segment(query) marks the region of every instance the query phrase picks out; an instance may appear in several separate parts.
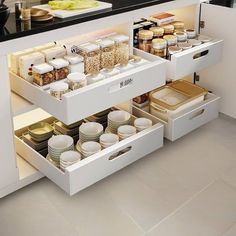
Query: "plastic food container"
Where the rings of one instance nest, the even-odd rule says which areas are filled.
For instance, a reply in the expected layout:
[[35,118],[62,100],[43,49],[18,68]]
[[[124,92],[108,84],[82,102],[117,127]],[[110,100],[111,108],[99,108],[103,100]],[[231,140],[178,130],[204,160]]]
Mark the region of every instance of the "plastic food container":
[[175,46],[177,43],[177,37],[173,35],[166,35],[162,38],[165,39],[167,42],[167,46]]
[[61,80],[67,78],[67,76],[69,73],[69,62],[61,58],[57,58],[59,59],[56,59],[49,61],[49,64],[54,67],[55,75],[55,80]]
[[184,22],[180,21],[176,21],[171,24],[173,25],[176,32],[181,31],[181,32],[184,31],[184,26],[185,28]]
[[100,46],[101,52],[101,62],[100,60],[101,69],[106,68],[106,69],[110,69],[114,67],[115,63],[115,42],[113,40],[106,38],[107,39],[102,39],[97,41],[98,45]]
[[77,72],[84,73],[84,62],[83,62],[84,60],[82,56],[76,55],[66,55],[68,56],[64,56],[64,59],[68,61],[69,63],[69,67],[70,73]]
[[185,30],[185,31],[187,35],[188,39],[192,39],[196,38],[197,34],[195,30],[193,29],[189,29]]
[[189,82],[183,80],[179,80],[162,87],[155,90],[150,93],[150,112],[151,114],[160,118],[163,120],[167,121],[168,117],[172,116],[177,113],[202,101],[203,101],[205,96],[208,92],[207,90]]
[[192,48],[192,44],[188,42],[189,43],[184,42],[180,42],[179,44],[178,42],[178,46],[183,50],[186,50]]
[[46,63],[42,63],[44,64],[37,65],[32,67],[33,75],[33,82],[40,86],[46,85],[52,83],[55,79],[55,74],[53,66],[50,65]]
[[57,82],[50,85],[50,94],[58,99],[61,99],[62,95],[66,93],[68,91],[69,87],[70,86],[66,83],[64,82]]
[[139,49],[140,49],[146,52],[150,52],[152,43],[153,36],[153,32],[149,30],[143,30],[139,31]]
[[157,56],[164,58],[166,58],[167,48],[167,41],[164,39],[153,39],[152,42],[152,46],[151,53]]
[[177,37],[177,41],[180,42],[186,42],[187,40],[187,34],[184,32],[176,32],[173,34]]
[[164,34],[166,35],[170,35],[174,33],[174,26],[171,24],[167,24],[169,25],[163,25],[162,27],[164,30]]
[[153,38],[159,38],[163,37],[164,33],[164,29],[160,27],[151,27],[149,30],[153,32]]
[[129,37],[126,35],[118,34],[120,35],[115,35],[110,38],[111,40],[115,41],[115,64],[120,64],[124,65],[128,64],[129,58]]
[[98,74],[100,69],[100,57],[101,53],[99,45],[94,43],[86,43],[79,46],[80,54],[80,55],[84,57],[84,60],[85,74]]
[[78,72],[75,72],[71,73],[67,76],[69,87],[71,90],[75,90],[85,86],[87,85],[87,82],[86,75],[82,73]]

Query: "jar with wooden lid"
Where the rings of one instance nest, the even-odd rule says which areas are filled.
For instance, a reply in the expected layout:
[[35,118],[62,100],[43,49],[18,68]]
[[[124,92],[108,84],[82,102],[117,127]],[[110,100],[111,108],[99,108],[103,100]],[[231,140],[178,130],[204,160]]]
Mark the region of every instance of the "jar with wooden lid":
[[177,37],[173,35],[166,35],[162,38],[165,39],[167,42],[167,44],[168,48],[170,46],[175,46],[177,43]]
[[99,45],[98,45],[94,43],[84,43],[86,44],[79,45],[79,54],[84,57],[84,67],[85,74],[95,74],[99,73],[100,69],[100,55],[101,53]]
[[152,43],[153,36],[153,32],[149,30],[141,30],[139,33],[139,49],[140,49],[146,52],[150,52],[151,47]]
[[180,32],[184,31],[184,26],[185,28],[184,22],[180,21],[176,21],[171,24],[174,26],[174,30],[177,32],[182,31]]
[[174,26],[171,24],[167,24],[169,25],[163,25],[162,27],[164,30],[164,34],[166,35],[170,35],[174,33]]
[[158,38],[159,38],[163,37],[164,33],[164,29],[160,27],[151,27],[149,30],[153,32],[153,39]]
[[154,55],[164,58],[166,58],[167,48],[167,41],[164,39],[153,39],[152,42],[152,48],[151,53]]
[[115,65],[115,42],[112,40],[108,38],[104,38],[106,39],[101,39],[97,41],[98,45],[100,46],[101,54],[101,58],[100,63],[101,69],[105,68],[106,69],[112,69]]

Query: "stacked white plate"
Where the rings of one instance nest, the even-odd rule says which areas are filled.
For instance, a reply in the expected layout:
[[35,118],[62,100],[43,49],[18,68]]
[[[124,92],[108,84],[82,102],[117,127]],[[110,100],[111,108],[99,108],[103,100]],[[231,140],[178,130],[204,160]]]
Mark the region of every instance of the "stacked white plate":
[[100,124],[96,122],[86,122],[88,123],[83,123],[79,128],[79,132],[80,142],[82,143],[90,141],[95,141],[95,142],[99,141],[99,137],[103,134],[103,126]]
[[101,151],[101,145],[97,142],[93,141],[90,141],[82,143],[80,149],[83,156],[83,158],[89,157],[90,156],[100,151]]
[[141,131],[151,127],[152,125],[152,120],[142,117],[140,118],[135,119],[134,124],[134,125],[138,132],[142,132]]
[[111,133],[105,133],[107,134],[103,134],[101,135],[99,140],[102,147],[102,148],[106,148],[111,146],[119,142],[119,136],[115,134]]
[[124,126],[120,126],[118,129],[118,135],[120,139],[121,140],[125,139],[135,134],[136,134],[136,128],[134,126],[128,125],[122,125]]
[[65,151],[67,152],[63,152],[60,156],[60,169],[62,169],[64,171],[66,167],[67,167],[76,163],[81,160],[81,156],[80,153],[79,153],[75,151]]
[[60,162],[60,158],[61,154],[67,151],[74,150],[74,143],[73,138],[67,135],[58,135],[51,137],[48,141],[48,152],[50,159],[54,161],[56,164],[58,166]]
[[113,111],[108,114],[108,132],[110,132],[116,134],[119,127],[123,125],[127,125],[129,124],[131,119],[131,115],[128,112],[124,111],[116,110],[118,111]]

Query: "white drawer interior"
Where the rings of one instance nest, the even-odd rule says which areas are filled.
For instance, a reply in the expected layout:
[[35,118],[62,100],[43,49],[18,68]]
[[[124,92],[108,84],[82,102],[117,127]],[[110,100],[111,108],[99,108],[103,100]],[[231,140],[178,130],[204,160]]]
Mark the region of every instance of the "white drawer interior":
[[[163,146],[164,126],[157,120],[153,119],[153,126],[136,134],[131,137],[121,141],[118,143],[73,165],[66,168],[64,173],[52,164],[44,157],[30,147],[21,139],[21,135],[28,127],[21,128],[20,130],[16,130],[15,140],[17,153],[21,156],[64,190],[71,195],[81,190],[115,172],[150,153]],[[119,155],[114,158],[111,156],[125,150],[128,151]],[[144,112],[141,117],[148,117]],[[45,121],[52,121],[53,118],[49,118]],[[29,116],[31,115],[29,111]]]

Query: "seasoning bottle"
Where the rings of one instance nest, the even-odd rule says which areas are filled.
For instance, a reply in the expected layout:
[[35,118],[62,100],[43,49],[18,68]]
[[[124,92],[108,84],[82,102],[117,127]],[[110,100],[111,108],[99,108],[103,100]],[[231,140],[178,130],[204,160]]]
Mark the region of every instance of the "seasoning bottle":
[[166,35],[162,38],[165,39],[167,42],[167,44],[168,48],[170,46],[175,46],[177,43],[177,37],[173,35]]
[[100,47],[101,52],[100,65],[101,66],[100,69],[106,68],[107,69],[112,69],[114,67],[115,63],[115,42],[112,40],[108,38],[104,38],[106,39],[101,39],[97,41],[97,43]]
[[166,58],[167,48],[167,41],[164,39],[153,39],[152,42],[152,48],[151,53],[154,55],[164,58]]
[[167,59],[171,60],[171,56],[174,54],[181,52],[183,50],[179,47],[177,46],[170,46],[168,49],[168,58]]
[[176,32],[173,34],[177,37],[177,41],[180,42],[186,42],[187,40],[187,34],[184,32]]
[[126,35],[118,34],[120,35],[115,35],[109,38],[115,42],[115,64],[119,64],[124,65],[128,64],[129,60],[129,37]]
[[187,37],[188,39],[192,39],[196,38],[197,34],[195,30],[193,29],[189,29],[185,30],[185,31],[187,35]]
[[178,45],[181,49],[182,47],[182,50],[186,50],[192,48],[192,44],[191,43],[187,43],[185,42],[183,43],[178,43]]
[[163,25],[162,27],[164,30],[164,34],[166,35],[170,35],[174,33],[174,26],[170,24],[166,25]]
[[98,45],[94,43],[87,43],[83,44],[78,47],[79,49],[79,54],[84,57],[84,64],[85,74],[98,74],[100,69],[100,49],[99,45]]
[[171,24],[174,26],[174,30],[177,32],[183,32],[184,30],[184,26],[185,28],[184,22],[180,21],[176,21]]
[[153,32],[149,30],[141,30],[139,33],[139,49],[140,49],[146,52],[150,52],[151,47],[152,43],[153,36]]
[[56,59],[49,61],[49,64],[54,67],[55,75],[55,80],[61,80],[67,78],[67,76],[69,73],[69,62],[61,58],[57,58],[59,59]]
[[164,33],[164,29],[160,27],[151,27],[149,30],[153,32],[153,39],[158,38],[159,38],[163,37]]

